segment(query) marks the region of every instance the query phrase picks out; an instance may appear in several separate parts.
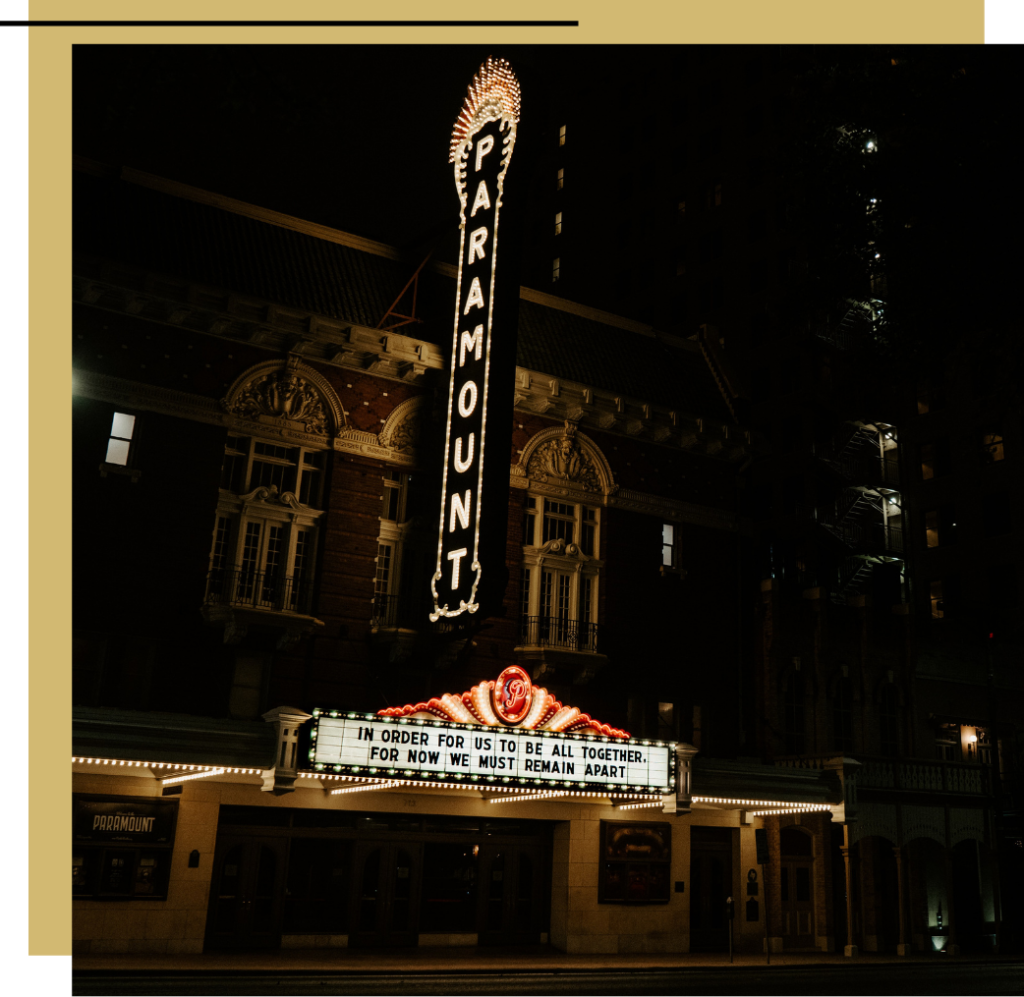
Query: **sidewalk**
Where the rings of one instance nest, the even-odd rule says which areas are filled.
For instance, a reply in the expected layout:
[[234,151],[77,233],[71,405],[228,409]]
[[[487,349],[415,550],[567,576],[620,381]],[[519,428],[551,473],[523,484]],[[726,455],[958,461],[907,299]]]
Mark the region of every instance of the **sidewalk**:
[[[304,974],[483,973],[589,971],[627,972],[635,969],[730,968],[728,954],[566,954],[546,944],[511,948],[459,948],[355,949],[338,948],[292,949],[266,951],[214,952],[198,955],[171,955],[147,953],[74,956],[73,972],[124,972],[263,973]],[[867,954],[852,960],[840,954],[772,954],[771,967],[853,967],[867,965],[922,963],[1022,962],[1021,956],[961,956],[949,958],[936,954],[907,956]],[[763,954],[736,954],[732,968],[765,969],[766,962]]]

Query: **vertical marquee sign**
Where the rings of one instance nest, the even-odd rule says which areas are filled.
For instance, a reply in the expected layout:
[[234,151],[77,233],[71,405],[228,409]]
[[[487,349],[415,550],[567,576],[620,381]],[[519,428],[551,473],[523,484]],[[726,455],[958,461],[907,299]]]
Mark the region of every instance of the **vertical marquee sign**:
[[[513,150],[520,109],[520,86],[506,60],[489,58],[475,75],[452,133],[450,156],[461,206],[461,232],[437,562],[431,585],[433,601],[432,621],[480,609],[479,589],[484,568],[481,562],[481,530],[485,447],[494,329],[499,217],[505,178]],[[498,334],[513,338],[517,330],[502,328]]]

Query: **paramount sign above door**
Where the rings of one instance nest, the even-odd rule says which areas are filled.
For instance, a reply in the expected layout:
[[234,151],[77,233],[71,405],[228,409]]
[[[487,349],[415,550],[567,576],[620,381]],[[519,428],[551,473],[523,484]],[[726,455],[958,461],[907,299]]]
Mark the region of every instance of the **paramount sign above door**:
[[[493,349],[499,217],[505,178],[515,141],[520,103],[520,86],[507,61],[488,59],[475,76],[452,134],[451,155],[461,207],[461,234],[437,559],[431,586],[433,605],[430,620],[476,612],[480,607],[478,591],[484,567],[481,556],[481,528],[490,367]],[[505,335],[515,336],[514,328],[505,331]]]

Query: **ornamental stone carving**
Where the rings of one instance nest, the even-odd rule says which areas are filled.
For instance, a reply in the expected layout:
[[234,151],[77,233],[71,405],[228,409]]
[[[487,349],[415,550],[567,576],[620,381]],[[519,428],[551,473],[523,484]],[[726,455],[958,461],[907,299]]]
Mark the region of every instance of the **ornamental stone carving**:
[[550,553],[558,555],[564,555],[575,558],[583,562],[589,561],[590,559],[577,544],[567,541],[562,538],[556,538],[546,542],[539,550],[539,554],[546,554]]
[[331,436],[345,426],[345,413],[327,380],[293,356],[287,362],[271,361],[252,368],[235,381],[223,402],[225,409],[232,414],[252,421],[299,425],[305,433],[321,436]]
[[402,453],[411,452],[418,446],[422,437],[423,425],[423,410],[426,403],[426,396],[418,396],[401,402],[391,413],[381,430],[379,440],[381,445]]
[[550,480],[569,483],[588,491],[601,492],[602,488],[598,470],[592,458],[581,446],[576,437],[576,425],[567,420],[561,435],[542,442],[532,453],[527,464],[527,475],[535,480],[545,477]]

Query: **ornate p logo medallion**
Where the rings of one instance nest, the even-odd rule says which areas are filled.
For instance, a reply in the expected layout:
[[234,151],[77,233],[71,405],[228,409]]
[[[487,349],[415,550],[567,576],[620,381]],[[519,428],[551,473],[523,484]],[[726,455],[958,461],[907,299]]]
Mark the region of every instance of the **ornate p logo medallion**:
[[515,726],[522,722],[529,712],[533,697],[532,683],[528,674],[519,666],[509,666],[501,672],[494,684],[492,692],[492,703],[495,713],[504,725]]

